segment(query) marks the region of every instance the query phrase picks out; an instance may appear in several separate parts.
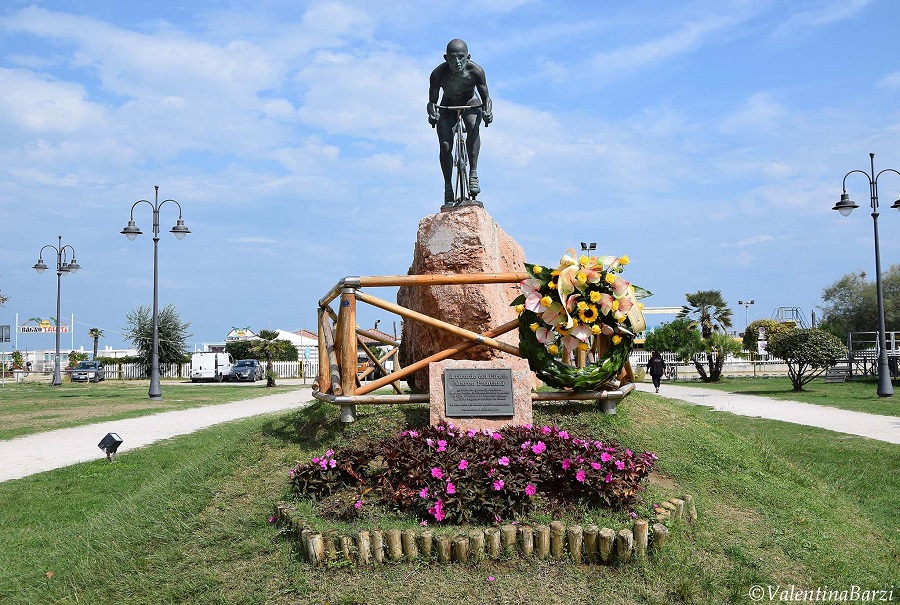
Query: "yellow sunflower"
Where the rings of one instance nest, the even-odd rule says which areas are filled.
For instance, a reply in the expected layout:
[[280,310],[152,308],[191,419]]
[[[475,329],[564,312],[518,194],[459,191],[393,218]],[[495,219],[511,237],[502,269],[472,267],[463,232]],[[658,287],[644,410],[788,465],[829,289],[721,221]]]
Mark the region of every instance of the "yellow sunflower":
[[579,318],[585,323],[593,323],[598,317],[598,311],[595,305],[585,305],[585,307],[579,311]]

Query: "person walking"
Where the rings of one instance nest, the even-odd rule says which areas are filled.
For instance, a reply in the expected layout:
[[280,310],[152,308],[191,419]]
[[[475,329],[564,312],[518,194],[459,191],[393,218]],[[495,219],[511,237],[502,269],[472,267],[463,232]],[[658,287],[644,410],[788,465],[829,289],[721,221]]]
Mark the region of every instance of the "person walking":
[[647,367],[651,376],[653,384],[657,394],[659,391],[661,378],[665,372],[666,363],[665,362],[658,351],[653,351],[647,365]]

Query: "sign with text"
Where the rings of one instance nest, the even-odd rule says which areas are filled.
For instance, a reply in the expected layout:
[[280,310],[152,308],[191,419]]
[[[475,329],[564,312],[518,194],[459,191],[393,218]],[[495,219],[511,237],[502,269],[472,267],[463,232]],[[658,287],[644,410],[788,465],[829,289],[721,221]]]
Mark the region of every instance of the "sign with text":
[[449,418],[511,416],[515,415],[515,407],[513,398],[512,369],[463,369],[445,368],[444,375],[445,414]]

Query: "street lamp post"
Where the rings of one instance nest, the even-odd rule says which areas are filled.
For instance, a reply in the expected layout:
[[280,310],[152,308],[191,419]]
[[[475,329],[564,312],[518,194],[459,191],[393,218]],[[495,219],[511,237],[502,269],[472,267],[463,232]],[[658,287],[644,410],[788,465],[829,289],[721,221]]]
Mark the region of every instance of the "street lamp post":
[[178,208],[179,213],[176,225],[170,230],[179,240],[184,238],[190,232],[184,224],[180,203],[172,199],[166,199],[159,203],[158,196],[159,185],[155,187],[155,197],[153,202],[146,200],[139,200],[132,205],[130,216],[127,226],[120,232],[130,240],[134,240],[137,236],[142,234],[141,230],[137,227],[133,218],[134,209],[138,204],[147,203],[152,207],[153,217],[153,240],[154,244],[152,326],[151,374],[148,395],[151,400],[160,400],[162,396],[160,384],[158,346],[159,348],[158,325],[158,253],[159,231],[159,209],[168,202],[174,203]]
[[[49,267],[42,261],[42,253],[47,247],[56,251],[57,295],[56,301],[55,336],[55,356],[54,371],[51,386],[58,386],[62,385],[61,374],[60,351],[60,327],[61,305],[60,299],[61,285],[61,277],[78,271],[80,267],[76,261],[74,248],[70,245],[62,245],[60,236],[58,236],[58,246],[46,245],[40,249],[38,262],[33,267],[38,273],[42,273]],[[71,252],[72,257],[70,262],[66,262],[67,256],[67,250]]]
[[[878,179],[884,172],[892,172],[900,176],[900,172],[890,168],[882,170],[876,174],[874,166],[874,153],[869,153],[870,158],[871,174],[859,169],[849,171],[843,178],[841,199],[832,209],[839,211],[842,216],[848,216],[858,205],[849,199],[846,189],[846,179],[850,174],[857,173],[865,175],[869,183],[870,189],[870,202],[874,227],[877,308],[879,327],[878,381],[877,394],[881,397],[890,397],[894,394],[887,360],[885,319],[880,260],[880,254],[878,224],[878,194],[877,189]],[[890,207],[900,210],[900,198]]]
[[754,305],[756,301],[752,300],[747,301],[739,300],[738,303],[740,305],[745,306],[745,332],[749,324],[749,306]]

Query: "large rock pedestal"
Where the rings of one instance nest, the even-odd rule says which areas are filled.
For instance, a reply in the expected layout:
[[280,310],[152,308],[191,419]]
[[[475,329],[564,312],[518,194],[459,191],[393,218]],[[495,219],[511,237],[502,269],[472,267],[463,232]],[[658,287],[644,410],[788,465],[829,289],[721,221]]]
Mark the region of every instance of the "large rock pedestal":
[[[452,210],[428,216],[420,221],[410,275],[520,272],[524,270],[525,254],[521,246],[502,230],[484,209],[476,206],[464,206]],[[476,284],[470,285],[412,286],[400,288],[397,296],[398,304],[477,333],[482,333],[516,318],[516,312],[509,304],[521,292],[518,284]],[[403,323],[400,357],[401,364],[405,366],[461,342],[461,337],[406,318]],[[513,356],[485,346],[476,346],[453,358],[486,361]],[[412,388],[423,391],[428,389],[428,371],[422,369],[407,380]],[[499,338],[505,342],[518,346],[518,336],[515,330]]]

